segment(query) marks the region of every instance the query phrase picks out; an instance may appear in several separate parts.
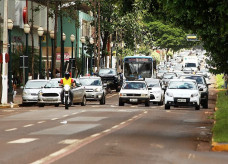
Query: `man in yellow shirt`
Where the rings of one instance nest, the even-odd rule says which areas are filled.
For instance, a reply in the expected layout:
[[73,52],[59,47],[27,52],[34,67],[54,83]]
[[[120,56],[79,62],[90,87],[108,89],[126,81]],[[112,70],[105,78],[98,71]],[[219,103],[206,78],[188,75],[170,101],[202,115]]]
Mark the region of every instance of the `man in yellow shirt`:
[[[65,77],[60,80],[60,85],[63,85],[63,87],[66,85],[72,86],[72,84],[74,88],[75,86],[75,82],[76,84],[75,80],[74,80],[70,77],[70,73],[69,72],[65,72],[64,76]],[[73,94],[71,90],[70,91],[70,100],[71,100],[70,104],[72,104],[73,96]],[[61,100],[63,104],[64,93],[62,90],[61,95]]]

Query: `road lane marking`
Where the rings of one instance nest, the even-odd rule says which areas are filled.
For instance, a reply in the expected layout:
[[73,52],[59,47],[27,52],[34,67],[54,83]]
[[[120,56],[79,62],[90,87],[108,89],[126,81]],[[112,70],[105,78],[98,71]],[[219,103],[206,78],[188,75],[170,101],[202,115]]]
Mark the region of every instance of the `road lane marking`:
[[75,115],[79,113],[80,112],[74,112],[76,113],[72,113],[72,115]]
[[30,127],[34,125],[35,124],[30,124],[23,126],[24,127]]
[[50,120],[56,120],[60,118],[58,118],[53,118]]
[[17,130],[17,128],[11,128],[13,129],[9,129],[5,130],[6,132],[13,131]]
[[70,115],[63,115],[63,117],[68,117]]
[[[47,156],[32,163],[33,164],[40,164],[44,163],[47,164],[52,163],[60,159],[61,159],[66,156],[73,153],[74,152],[78,150],[86,145],[87,145],[107,135],[125,127],[142,117],[144,116],[139,114],[138,115],[138,116],[133,119],[133,116],[131,119],[127,120],[125,124],[119,125],[121,124],[112,127],[111,129],[107,129],[101,132],[102,133],[97,133],[83,139],[79,142],[76,142],[65,147]],[[144,115],[146,114],[145,112]]]
[[21,143],[28,143],[39,139],[37,138],[22,138],[20,139],[8,142],[10,144],[16,143],[20,144]]
[[67,140],[60,141],[59,144],[66,144],[71,145],[69,144],[78,143],[82,141],[78,139],[77,139],[65,139]]
[[36,123],[41,124],[47,121],[40,121]]

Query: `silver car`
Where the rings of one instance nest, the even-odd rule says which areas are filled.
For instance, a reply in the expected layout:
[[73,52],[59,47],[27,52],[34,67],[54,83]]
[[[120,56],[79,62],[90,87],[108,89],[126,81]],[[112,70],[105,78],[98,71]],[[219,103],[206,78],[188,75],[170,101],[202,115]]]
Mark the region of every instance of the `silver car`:
[[104,105],[105,104],[105,100],[106,94],[105,90],[102,84],[101,78],[99,77],[92,77],[86,76],[88,77],[83,77],[79,78],[79,82],[85,87],[86,93],[86,99],[89,101],[99,101],[101,105]]
[[45,84],[49,81],[47,80],[28,80],[23,90],[22,97],[22,102],[23,106],[25,104],[33,103],[37,103],[38,99],[38,93],[41,89],[41,88],[45,86]]
[[[44,87],[39,93],[38,103],[40,107],[42,107],[46,104],[53,104],[57,107],[58,105],[62,103],[61,98],[61,94],[63,89],[62,86],[59,85],[60,78],[55,78],[57,79],[51,79]],[[78,82],[74,79],[76,82],[76,87],[71,89],[71,90],[73,94],[73,100],[72,104],[80,103],[83,106],[87,105],[86,104],[86,98],[85,87],[83,86]]]

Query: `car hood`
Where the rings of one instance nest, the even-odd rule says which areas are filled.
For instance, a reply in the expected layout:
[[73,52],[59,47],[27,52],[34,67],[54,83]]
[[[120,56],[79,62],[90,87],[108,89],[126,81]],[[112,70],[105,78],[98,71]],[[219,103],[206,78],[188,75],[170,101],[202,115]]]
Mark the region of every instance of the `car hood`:
[[62,88],[43,88],[41,91],[44,93],[60,93],[62,90]]
[[133,90],[125,89],[121,89],[120,93],[131,94],[149,94],[149,91],[147,90]]
[[85,89],[89,90],[87,89],[92,90],[99,88],[99,89],[103,87],[101,86],[85,86],[84,85]]
[[24,89],[23,92],[31,93],[38,94],[38,92],[42,89],[40,88],[35,88],[31,89]]
[[181,89],[167,89],[166,93],[167,92],[172,93],[174,97],[191,97],[192,94],[199,93],[197,90],[193,90]]
[[152,87],[152,89],[148,91],[152,92],[161,91],[162,89],[158,87]]

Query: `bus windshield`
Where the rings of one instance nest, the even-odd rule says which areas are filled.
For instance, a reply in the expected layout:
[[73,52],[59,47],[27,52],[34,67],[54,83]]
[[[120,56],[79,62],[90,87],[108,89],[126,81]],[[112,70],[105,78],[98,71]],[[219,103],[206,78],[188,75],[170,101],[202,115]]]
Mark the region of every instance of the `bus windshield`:
[[151,78],[152,76],[152,62],[144,63],[140,62],[140,63],[135,62],[137,63],[129,62],[125,62],[124,65],[124,74],[125,78],[131,80],[135,80],[141,78]]

